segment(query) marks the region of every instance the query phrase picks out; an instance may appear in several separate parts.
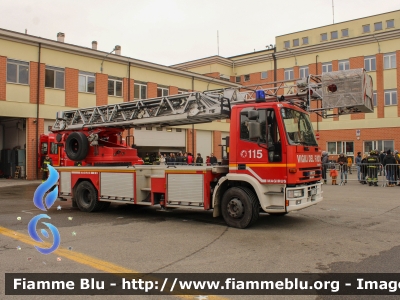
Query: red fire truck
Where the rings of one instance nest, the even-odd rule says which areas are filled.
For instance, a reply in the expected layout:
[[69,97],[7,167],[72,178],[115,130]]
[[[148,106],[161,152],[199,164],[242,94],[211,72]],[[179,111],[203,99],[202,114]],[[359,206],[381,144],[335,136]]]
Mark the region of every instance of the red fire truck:
[[[309,116],[310,111],[325,118],[337,115],[373,111],[372,98],[372,79],[363,69],[325,73],[318,76],[312,75],[294,82],[273,82],[270,89],[257,86],[189,93],[151,99],[58,112],[51,134],[42,136],[40,151],[41,155],[48,153],[53,159],[59,173],[59,200],[69,200],[82,211],[91,212],[105,209],[110,203],[159,206],[163,208],[183,208],[213,210],[213,217],[222,216],[230,227],[245,228],[256,222],[261,211],[280,216],[307,207],[322,201],[321,177],[321,149],[318,145]],[[226,140],[227,158],[219,165],[144,165],[136,150],[130,146],[132,141],[123,142],[122,131],[137,126],[173,126],[208,122],[230,118],[230,136]]]

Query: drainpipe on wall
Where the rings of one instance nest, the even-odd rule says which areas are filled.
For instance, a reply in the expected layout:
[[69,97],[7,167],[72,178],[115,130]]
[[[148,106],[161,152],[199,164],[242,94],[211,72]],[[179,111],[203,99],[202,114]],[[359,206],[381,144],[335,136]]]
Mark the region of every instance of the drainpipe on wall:
[[[193,157],[197,157],[195,156],[194,145],[194,124],[192,124],[192,150],[193,154],[192,152]],[[194,91],[194,76],[192,76],[192,91]]]
[[[318,75],[318,59],[319,55],[316,55],[316,75]],[[319,120],[318,116],[319,117],[317,113],[317,132],[319,132]],[[319,100],[317,100],[317,110],[319,107]],[[311,106],[311,103],[310,104]]]
[[274,48],[274,53],[272,53],[272,55],[274,63],[274,87],[277,87],[276,80],[277,82],[277,62],[275,54],[276,52],[276,45]]
[[36,125],[36,147],[35,151],[36,163],[36,179],[38,179],[39,175],[38,153],[39,145],[39,113],[40,105],[39,107],[40,89],[40,73],[41,53],[41,43],[39,43],[38,46],[38,69],[37,88],[37,106]]

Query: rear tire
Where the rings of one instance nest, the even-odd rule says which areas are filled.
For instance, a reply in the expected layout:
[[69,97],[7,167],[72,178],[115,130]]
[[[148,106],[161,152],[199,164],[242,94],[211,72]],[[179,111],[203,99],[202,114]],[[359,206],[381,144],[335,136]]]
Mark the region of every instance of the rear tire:
[[80,161],[86,158],[89,148],[89,143],[86,136],[81,132],[73,132],[67,137],[65,145],[65,150],[68,158],[74,161]]
[[90,182],[86,181],[81,181],[76,188],[74,198],[76,199],[76,203],[78,207],[81,211],[87,212],[91,212],[98,211],[104,208],[104,203],[109,203],[107,202],[102,202],[98,201],[98,196],[97,191],[94,186]]
[[259,203],[257,198],[253,191],[247,188],[243,187],[233,187],[228,190],[224,193],[221,203],[221,207],[222,215],[225,221],[229,226],[242,229],[250,226],[255,223],[258,219],[259,215]]

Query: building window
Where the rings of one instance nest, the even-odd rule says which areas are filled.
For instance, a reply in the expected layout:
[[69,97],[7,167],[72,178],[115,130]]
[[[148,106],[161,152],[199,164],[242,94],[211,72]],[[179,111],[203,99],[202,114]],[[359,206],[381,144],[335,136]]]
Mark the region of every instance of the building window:
[[338,37],[338,31],[335,31],[331,32],[331,39],[337,39]]
[[79,92],[95,93],[95,77],[94,73],[82,72],[83,71],[79,72]]
[[309,42],[308,37],[303,37],[302,40],[303,45],[305,45],[309,44]]
[[382,30],[383,26],[382,28],[382,22],[376,22],[378,23],[374,23],[374,30],[377,31]]
[[389,28],[394,28],[394,20],[393,19],[391,20],[387,20],[386,23],[386,27]]
[[397,105],[397,90],[385,90],[384,94],[385,102],[385,106]]
[[244,75],[244,82],[250,81],[250,75],[246,74],[248,75]]
[[122,89],[123,83],[122,79],[109,77],[108,82],[108,95],[113,96],[117,96],[122,97]]
[[294,47],[299,46],[299,39],[294,39],[293,41],[293,45]]
[[304,66],[299,68],[300,78],[303,78],[308,77],[309,73],[309,68],[308,66]]
[[349,62],[348,60],[342,60],[338,62],[338,69],[341,70],[348,70],[350,69]]
[[265,79],[269,76],[268,75],[267,71],[263,71],[265,72],[261,72],[261,79]]
[[29,63],[27,62],[8,59],[7,62],[7,82],[24,84],[28,84],[29,82]]
[[176,128],[176,132],[182,132],[182,129],[180,128]]
[[349,36],[349,32],[348,29],[343,29],[341,30],[342,34],[342,37],[348,37]]
[[394,147],[394,141],[392,140],[378,140],[376,141],[364,141],[364,153],[368,153],[372,150],[384,151],[391,150],[393,151]]
[[291,67],[290,69],[285,69],[284,73],[285,79],[286,80],[293,80],[294,78],[294,71]]
[[285,50],[286,48],[290,48],[290,41],[286,41],[285,40],[284,45]]
[[327,39],[327,33],[323,33],[322,35],[321,33],[321,41],[327,41],[328,37]]
[[160,87],[158,87],[157,90],[157,97],[164,97],[169,95],[169,92],[168,88]]
[[364,69],[367,71],[376,71],[376,60],[375,56],[371,56],[369,57],[365,57],[364,60]]
[[384,54],[383,59],[384,57],[384,69],[389,69],[396,68],[396,54],[394,53],[387,53],[389,54]]
[[242,82],[241,81],[241,76],[236,76],[235,78],[235,82],[238,83]]
[[354,142],[350,141],[339,141],[335,142],[328,142],[327,145],[328,153],[331,154],[337,154],[344,153],[349,156],[355,155],[354,154]]
[[45,87],[49,88],[64,89],[64,83],[65,73],[64,69],[54,67],[46,66],[45,73]]
[[376,107],[377,107],[377,94],[375,90],[373,93],[373,106]]
[[363,33],[367,33],[370,32],[370,26],[368,23],[367,25],[363,25]]
[[322,73],[331,72],[332,72],[332,63],[323,63],[322,66]]
[[134,99],[146,99],[147,97],[147,86],[146,84],[138,83],[134,83]]

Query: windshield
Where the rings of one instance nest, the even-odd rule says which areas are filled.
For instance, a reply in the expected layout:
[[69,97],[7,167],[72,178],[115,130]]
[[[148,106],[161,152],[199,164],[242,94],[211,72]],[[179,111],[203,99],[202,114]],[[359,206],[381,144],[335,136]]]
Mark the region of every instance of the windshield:
[[316,141],[312,125],[310,121],[309,116],[305,113],[300,112],[296,110],[288,108],[281,108],[281,112],[282,118],[284,122],[286,132],[289,144],[294,145],[305,145],[316,146],[318,145]]

